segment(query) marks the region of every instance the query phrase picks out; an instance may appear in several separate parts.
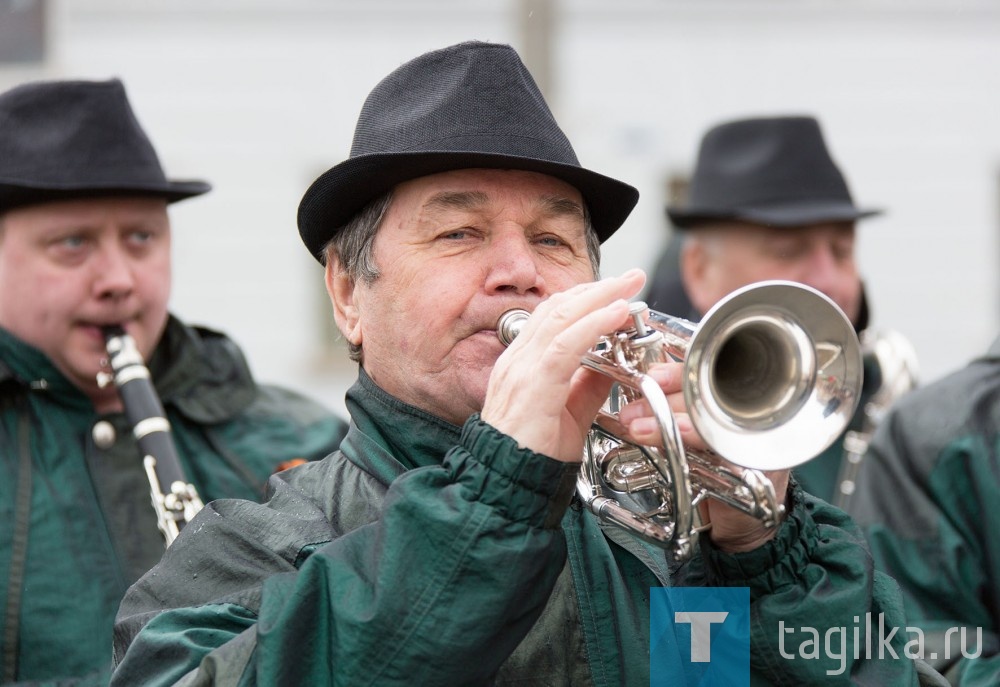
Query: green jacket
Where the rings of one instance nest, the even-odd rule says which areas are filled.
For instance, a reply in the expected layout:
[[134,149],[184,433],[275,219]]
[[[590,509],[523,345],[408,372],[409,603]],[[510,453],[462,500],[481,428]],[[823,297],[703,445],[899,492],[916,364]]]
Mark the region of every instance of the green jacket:
[[[122,414],[98,416],[86,396],[70,384],[41,352],[0,329],[0,588],[0,624],[0,665],[5,675],[16,667],[17,680],[33,684],[56,684],[60,679],[81,678],[76,684],[107,684],[110,675],[113,620],[124,591],[163,556],[164,544],[157,527],[139,449]],[[261,499],[267,479],[284,459],[319,459],[338,447],[347,423],[303,397],[281,389],[256,385],[237,346],[218,332],[186,327],[172,317],[160,344],[148,364],[171,425],[183,468],[205,502],[222,497]],[[97,447],[92,431],[99,420],[114,426],[113,445]]]
[[[964,368],[901,398],[878,429],[866,455],[852,512],[865,529],[878,565],[896,578],[902,588],[909,620],[926,634],[931,659],[956,685],[1000,685],[1000,452],[1000,338],[985,355]],[[981,628],[981,656],[966,658],[979,653],[973,643]],[[962,631],[966,633],[963,656]]]
[[[385,394],[363,372],[347,398],[353,424],[337,455],[272,477],[268,504],[229,500],[213,503],[184,531],[159,564],[128,591],[116,621],[114,685],[485,685],[556,685],[649,686],[649,588],[672,584],[665,555],[618,530],[605,528],[573,499],[576,467],[518,448],[515,441],[474,417],[459,429]],[[728,557],[705,544],[700,555],[674,575],[673,584],[746,586],[751,590],[752,684],[797,685],[856,681],[873,685],[916,685],[915,664],[905,660],[849,660],[845,674],[831,678],[835,660],[781,660],[779,618],[789,626],[852,625],[855,615],[886,613],[886,624],[901,624],[899,593],[890,579],[874,572],[860,535],[842,513],[795,490],[793,510],[774,541],[751,553]]]

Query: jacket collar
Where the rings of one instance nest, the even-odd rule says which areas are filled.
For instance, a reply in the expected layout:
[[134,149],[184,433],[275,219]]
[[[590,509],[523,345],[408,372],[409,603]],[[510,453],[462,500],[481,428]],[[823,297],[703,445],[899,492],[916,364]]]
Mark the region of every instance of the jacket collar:
[[188,418],[199,423],[218,423],[229,419],[249,406],[257,396],[257,388],[245,359],[237,345],[221,333],[204,327],[188,327],[171,315],[161,341],[147,363],[164,406],[172,406]]
[[[205,328],[187,327],[171,315],[163,335],[148,364],[157,391],[164,405],[173,407],[191,420],[202,423],[213,423],[225,421],[244,409],[256,398],[257,390],[244,357],[235,344],[222,334]],[[44,353],[0,327],[0,394],[11,387],[43,389],[62,403],[73,407],[92,408],[90,400],[60,372]]]
[[[377,385],[360,367],[358,379],[346,394],[346,404],[352,418],[352,427],[342,448],[349,459],[356,463],[364,458],[349,449],[353,444],[352,434],[360,434],[373,442],[384,452],[383,457],[388,457],[402,464],[405,469],[409,469],[440,464],[445,454],[460,443],[461,428],[393,397]],[[370,465],[358,465],[370,472],[382,472],[377,467]]]
[[67,405],[75,407],[91,407],[91,401],[59,371],[47,356],[38,349],[23,341],[4,328],[0,328],[0,391],[14,388],[43,390],[56,396]]

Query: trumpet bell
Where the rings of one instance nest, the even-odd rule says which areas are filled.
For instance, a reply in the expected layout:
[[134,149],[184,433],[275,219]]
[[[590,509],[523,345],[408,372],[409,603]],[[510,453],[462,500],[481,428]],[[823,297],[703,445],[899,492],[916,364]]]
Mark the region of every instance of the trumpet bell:
[[732,292],[705,315],[688,344],[684,391],[690,417],[700,435],[719,455],[741,466],[768,471],[790,468],[810,460],[833,443],[849,423],[857,405],[863,370],[861,351],[852,324],[836,304],[821,292],[799,283],[768,280]]

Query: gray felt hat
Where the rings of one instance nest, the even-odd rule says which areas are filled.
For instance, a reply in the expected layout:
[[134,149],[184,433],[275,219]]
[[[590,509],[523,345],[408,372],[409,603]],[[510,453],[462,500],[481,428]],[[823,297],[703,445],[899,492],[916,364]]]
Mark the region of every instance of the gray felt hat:
[[581,167],[572,146],[556,122],[528,70],[511,46],[479,42],[466,42],[419,56],[396,69],[378,84],[369,95],[359,117],[349,158],[324,173],[307,189],[298,209],[298,226],[305,245],[317,259],[326,242],[363,207],[401,182],[450,170],[470,168],[489,168],[534,171],[560,179],[579,189],[587,205],[597,234],[603,242],[620,227],[638,200],[638,191],[629,185]]
[[826,147],[819,124],[815,118],[807,116],[784,116],[752,118],[727,122],[711,128],[703,137],[695,170],[692,177],[688,201],[682,206],[668,206],[667,215],[676,226],[683,229],[708,221],[729,219],[780,227],[803,226],[822,222],[854,220],[879,214],[879,210],[858,208],[854,203],[845,180]]
[[161,197],[172,202],[210,191],[210,185],[202,181],[173,181],[167,179],[153,146],[134,115],[121,80],[112,79],[104,81],[43,81],[27,83],[0,94],[0,213],[22,206],[65,199],[114,195],[149,195]]

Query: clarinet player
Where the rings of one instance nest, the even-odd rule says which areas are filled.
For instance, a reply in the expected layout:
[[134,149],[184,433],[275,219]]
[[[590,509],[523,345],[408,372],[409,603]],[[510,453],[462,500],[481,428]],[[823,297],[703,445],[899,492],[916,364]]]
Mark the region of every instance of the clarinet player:
[[121,81],[34,81],[0,94],[0,502],[5,510],[0,532],[1,683],[107,685],[110,672],[113,618],[124,593],[164,552],[143,458],[117,384],[98,385],[98,372],[109,372],[103,327],[121,326],[149,367],[152,391],[165,410],[181,470],[204,501],[230,497],[260,499],[267,479],[285,460],[322,458],[337,447],[347,427],[342,419],[292,391],[256,384],[239,347],[222,333],[181,323],[167,308],[171,289],[170,204],[207,193],[206,182],[169,180],[130,105]]

